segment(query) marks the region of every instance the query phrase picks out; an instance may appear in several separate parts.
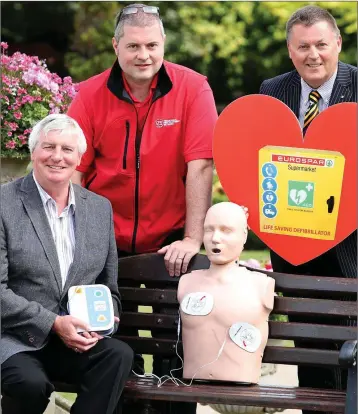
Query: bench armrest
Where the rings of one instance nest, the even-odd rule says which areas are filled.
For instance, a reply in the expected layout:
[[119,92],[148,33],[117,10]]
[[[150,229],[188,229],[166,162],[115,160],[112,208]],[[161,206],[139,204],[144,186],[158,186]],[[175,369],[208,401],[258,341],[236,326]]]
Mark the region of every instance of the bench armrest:
[[355,366],[357,361],[357,340],[355,340],[345,341],[340,351],[339,356],[339,363],[342,368],[349,368]]

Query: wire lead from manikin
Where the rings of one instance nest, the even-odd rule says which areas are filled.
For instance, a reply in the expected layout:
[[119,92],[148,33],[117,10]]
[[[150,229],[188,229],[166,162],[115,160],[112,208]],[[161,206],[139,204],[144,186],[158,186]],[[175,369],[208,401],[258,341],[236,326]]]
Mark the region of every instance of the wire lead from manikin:
[[155,374],[149,373],[144,373],[143,375],[135,373],[132,369],[133,374],[140,378],[153,378],[157,379],[157,386],[160,387],[166,382],[170,380],[177,386],[184,385],[182,386],[190,387],[192,384],[196,376],[200,371],[202,369],[216,362],[220,357],[224,349],[227,340],[229,329],[229,327],[226,332],[224,341],[222,345],[219,350],[217,357],[212,361],[199,367],[192,377],[188,384],[178,378],[174,377],[173,372],[181,370],[184,366],[184,362],[182,358],[178,352],[178,346],[180,338],[180,325],[181,321],[180,314],[180,310],[177,312],[179,313],[177,333],[177,339],[175,347],[176,353],[181,362],[181,367],[170,370],[169,375],[165,375],[161,377],[156,376]]

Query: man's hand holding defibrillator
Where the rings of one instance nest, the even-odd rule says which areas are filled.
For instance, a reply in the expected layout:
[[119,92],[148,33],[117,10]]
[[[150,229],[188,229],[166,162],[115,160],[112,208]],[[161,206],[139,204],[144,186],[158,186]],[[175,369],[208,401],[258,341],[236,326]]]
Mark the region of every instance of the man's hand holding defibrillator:
[[[57,316],[53,325],[52,330],[59,336],[66,346],[72,349],[76,352],[83,352],[87,351],[97,344],[97,342],[104,338],[96,332],[89,332],[89,327],[86,323],[79,319],[69,315],[64,316]],[[119,324],[119,318],[115,316],[114,321]],[[84,331],[80,333],[77,332],[77,328],[84,329]]]
[[[53,325],[53,331],[60,337],[67,347],[72,349],[77,352],[83,352],[87,351],[97,344],[99,339],[95,337],[88,337],[89,333],[88,332],[89,328],[87,324],[79,319],[69,315],[64,316],[57,316]],[[85,336],[77,332],[77,328],[84,329],[87,334],[85,338]]]

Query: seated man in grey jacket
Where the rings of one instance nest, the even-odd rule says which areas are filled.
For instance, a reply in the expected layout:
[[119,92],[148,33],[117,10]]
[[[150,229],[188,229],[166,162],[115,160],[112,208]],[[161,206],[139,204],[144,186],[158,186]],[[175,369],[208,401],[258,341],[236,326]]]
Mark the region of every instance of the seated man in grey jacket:
[[[86,323],[67,314],[68,291],[71,286],[98,284],[106,285],[111,290],[115,319],[118,324],[120,300],[117,284],[118,265],[111,206],[108,200],[70,182],[70,178],[86,149],[86,139],[76,121],[66,115],[54,114],[46,117],[34,127],[29,139],[33,170],[29,175],[1,186],[1,228],[0,232],[1,258],[1,326],[2,338],[0,344],[2,399],[3,413],[40,414],[44,412],[54,387],[51,381],[69,381],[78,385],[78,396],[71,410],[72,414],[111,414],[115,412],[119,399],[132,366],[133,352],[129,346],[121,341],[90,332]],[[84,330],[82,334],[77,333],[77,328]]]

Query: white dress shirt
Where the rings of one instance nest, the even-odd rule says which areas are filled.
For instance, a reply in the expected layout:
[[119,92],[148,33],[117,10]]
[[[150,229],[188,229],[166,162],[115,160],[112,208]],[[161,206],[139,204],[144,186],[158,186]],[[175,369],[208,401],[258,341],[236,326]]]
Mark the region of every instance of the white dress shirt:
[[73,261],[75,248],[75,199],[73,187],[71,181],[69,187],[69,197],[68,204],[59,216],[58,213],[56,202],[40,185],[33,173],[34,180],[38,189],[46,214],[52,233],[55,244],[61,271],[62,287],[63,288],[67,279],[68,273]]

